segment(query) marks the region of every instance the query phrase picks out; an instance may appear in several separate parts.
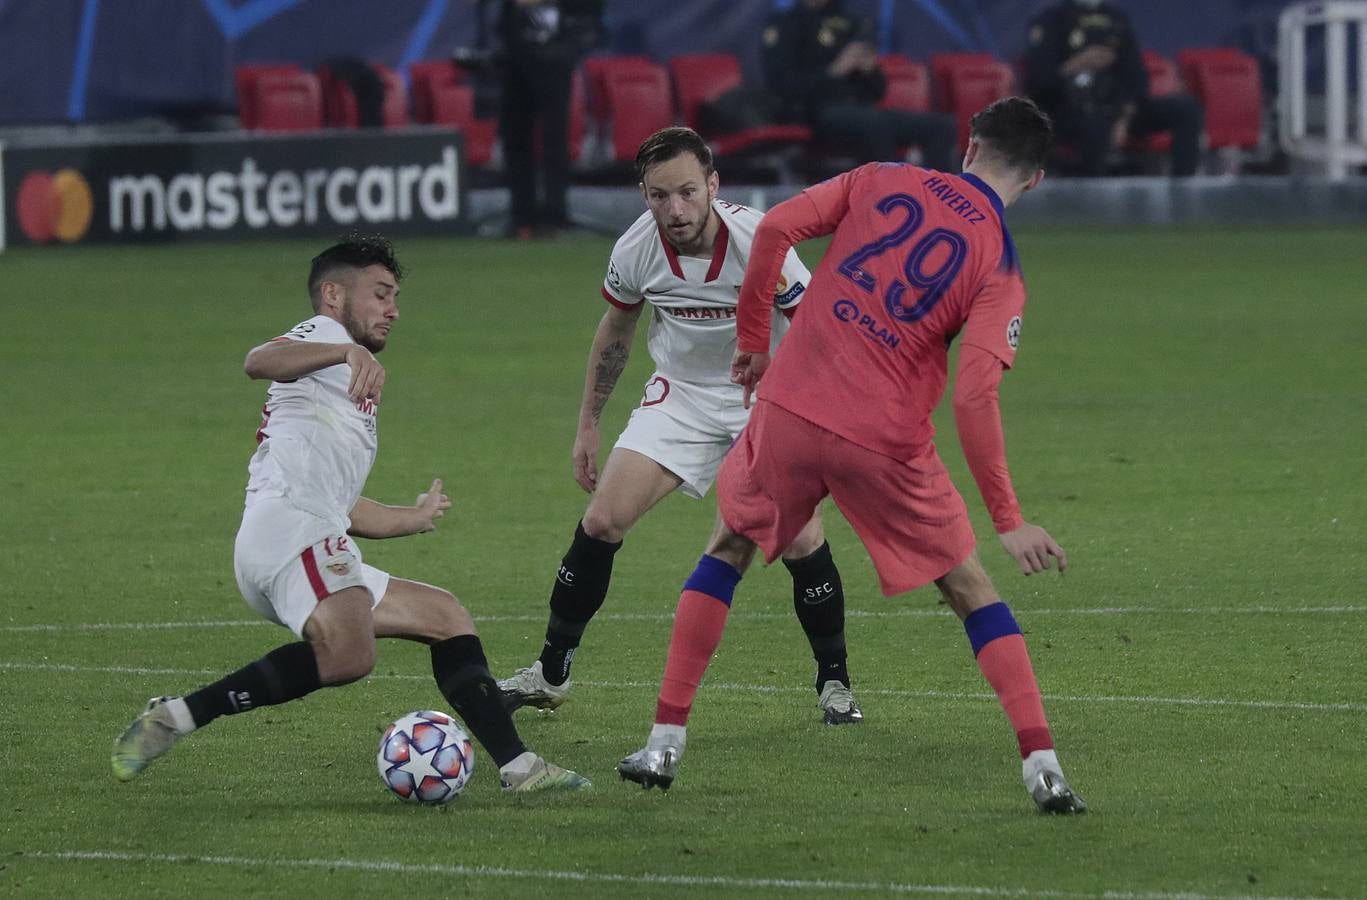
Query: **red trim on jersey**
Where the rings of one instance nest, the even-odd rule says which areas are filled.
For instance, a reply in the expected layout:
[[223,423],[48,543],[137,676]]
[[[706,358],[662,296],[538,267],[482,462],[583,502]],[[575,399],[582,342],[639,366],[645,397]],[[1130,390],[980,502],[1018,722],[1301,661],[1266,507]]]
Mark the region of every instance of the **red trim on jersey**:
[[[641,404],[642,407],[646,407],[660,404],[666,399],[669,394],[671,386],[669,381],[661,376],[656,376],[653,380],[646,385]],[[658,382],[663,386],[663,390],[659,398],[652,400],[648,399],[650,387]]]
[[685,277],[679,262],[677,252],[672,244],[669,240],[663,227],[657,225],[657,229],[667,260],[674,275],[683,280]]
[[720,273],[725,261],[729,240],[729,231],[725,223],[719,216],[719,229],[714,242],[712,260],[704,282],[714,282]]
[[324,601],[329,594],[317,566],[313,548],[309,547],[301,553],[300,558],[309,583],[319,602]]
[[265,430],[270,417],[270,412],[268,404],[263,404],[262,411],[262,420],[256,432],[256,442],[259,446],[268,436]]
[[629,311],[635,308],[636,304],[628,304],[623,302],[610,294],[604,286],[601,290],[603,298],[616,307],[623,310]]

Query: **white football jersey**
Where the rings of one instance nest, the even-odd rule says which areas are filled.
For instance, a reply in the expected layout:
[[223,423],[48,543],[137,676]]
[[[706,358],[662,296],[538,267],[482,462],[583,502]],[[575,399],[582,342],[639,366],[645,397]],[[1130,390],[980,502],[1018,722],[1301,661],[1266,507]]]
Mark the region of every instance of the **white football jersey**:
[[[602,292],[607,301],[626,310],[646,300],[654,307],[649,328],[648,349],[660,376],[707,386],[729,385],[730,366],[736,347],[736,306],[754,236],[762,214],[751,208],[716,199],[712,205],[721,222],[710,259],[678,255],[648,210],[619,238],[613,250]],[[792,249],[783,264],[781,280],[776,287],[772,345],[775,349],[788,324],[780,310],[793,311],[811,276]]]
[[[358,500],[377,453],[377,403],[368,399],[355,403],[347,396],[352,370],[346,363],[320,369],[291,382],[273,382],[268,389],[262,422],[257,434],[258,447],[250,462],[246,501],[248,506],[265,497],[284,497],[295,507],[330,521],[347,522],[349,513]],[[321,314],[299,324],[282,337],[291,341],[343,344],[355,343],[341,323]]]

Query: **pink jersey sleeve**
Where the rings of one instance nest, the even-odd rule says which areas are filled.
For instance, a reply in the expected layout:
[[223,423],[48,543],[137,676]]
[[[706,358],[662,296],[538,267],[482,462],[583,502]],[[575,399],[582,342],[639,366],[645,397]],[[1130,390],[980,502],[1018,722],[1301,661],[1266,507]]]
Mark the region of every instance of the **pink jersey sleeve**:
[[1004,364],[996,355],[971,344],[965,344],[961,349],[955,384],[953,404],[956,424],[962,450],[997,531],[1001,534],[1019,527],[1024,521],[1012,484],[1005,454],[1005,443],[1000,416],[998,388]]
[[771,306],[787,252],[795,243],[832,233],[848,211],[851,186],[863,171],[861,167],[806,189],[800,194],[776,206],[765,214],[757,229],[738,302],[737,317],[738,349],[751,353],[768,352],[770,346]]
[[1024,282],[1019,269],[1014,263],[1014,252],[1008,248],[1007,263],[990,274],[972,301],[962,334],[962,345],[977,347],[995,356],[1007,369],[1012,366],[1019,341],[1026,294]]

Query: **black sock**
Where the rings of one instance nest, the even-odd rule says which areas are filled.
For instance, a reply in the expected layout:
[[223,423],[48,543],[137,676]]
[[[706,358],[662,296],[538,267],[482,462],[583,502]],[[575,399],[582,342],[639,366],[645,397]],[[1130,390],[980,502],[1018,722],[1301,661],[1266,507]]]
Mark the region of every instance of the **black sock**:
[[279,647],[252,663],[216,682],[201,688],[184,698],[197,727],[203,727],[220,716],[246,712],[255,708],[279,704],[303,697],[321,687],[315,651],[310,643],[301,641]]
[[850,684],[846,661],[846,645],[844,631],[844,600],[842,583],[827,542],[808,556],[795,560],[783,559],[793,579],[795,612],[808,639],[817,665],[816,688],[818,693],[827,680],[836,680],[848,688]]
[[501,693],[492,677],[478,636],[471,634],[452,637],[431,645],[432,670],[437,684],[443,695],[477,740],[500,768],[527,750],[516,730],[509,712],[504,706]]
[[622,542],[607,542],[590,537],[585,532],[581,521],[577,526],[572,544],[562,560],[550,598],[550,615],[540,659],[544,676],[549,683],[556,685],[563,684],[568,677],[573,656],[588,623],[604,602],[610,581],[614,557]]

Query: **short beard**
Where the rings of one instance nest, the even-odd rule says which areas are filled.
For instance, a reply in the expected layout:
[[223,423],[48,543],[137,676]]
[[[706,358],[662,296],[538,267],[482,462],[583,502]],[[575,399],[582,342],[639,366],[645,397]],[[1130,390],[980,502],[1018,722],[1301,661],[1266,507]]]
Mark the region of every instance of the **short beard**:
[[352,340],[369,351],[373,354],[382,351],[386,344],[386,338],[382,336],[377,338],[363,332],[359,323],[355,318],[351,301],[348,299],[343,301],[342,312],[342,323]]
[[691,256],[698,254],[708,248],[702,247],[702,240],[711,217],[714,213],[709,201],[707,215],[699,226],[693,239],[689,244],[683,245],[676,245],[675,250],[680,253]]

